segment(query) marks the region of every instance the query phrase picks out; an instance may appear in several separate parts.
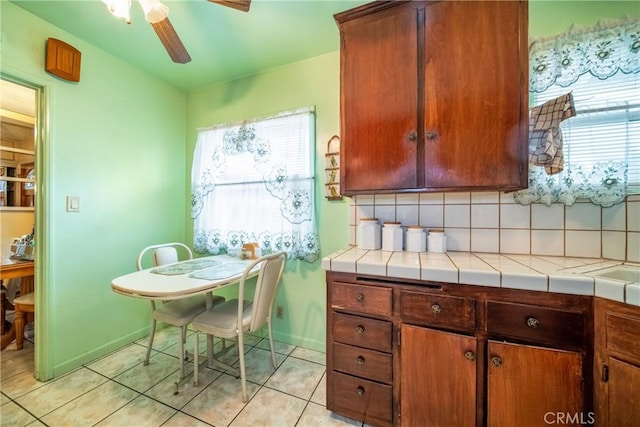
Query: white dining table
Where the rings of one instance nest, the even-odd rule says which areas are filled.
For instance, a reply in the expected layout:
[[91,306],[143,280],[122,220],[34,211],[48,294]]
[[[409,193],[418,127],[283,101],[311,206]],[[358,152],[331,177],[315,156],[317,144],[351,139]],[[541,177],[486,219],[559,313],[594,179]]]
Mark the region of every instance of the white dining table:
[[[253,260],[244,260],[226,255],[218,255],[189,260],[158,267],[153,267],[134,272],[117,277],[112,280],[111,287],[114,292],[131,297],[153,300],[174,300],[198,294],[210,295],[212,291],[237,282],[246,268]],[[257,267],[253,273],[257,273]]]
[[[149,268],[137,271],[117,277],[112,280],[111,287],[113,291],[119,294],[131,297],[150,300],[173,300],[205,293],[207,310],[213,305],[212,291],[237,283],[240,279],[247,266],[254,260],[244,260],[226,255],[217,255],[178,262],[178,263]],[[207,358],[209,367],[213,367],[215,363],[213,351],[213,336],[207,335]],[[259,264],[250,273],[247,277],[252,277],[258,274]],[[185,379],[181,379],[176,385],[176,394],[179,384]]]

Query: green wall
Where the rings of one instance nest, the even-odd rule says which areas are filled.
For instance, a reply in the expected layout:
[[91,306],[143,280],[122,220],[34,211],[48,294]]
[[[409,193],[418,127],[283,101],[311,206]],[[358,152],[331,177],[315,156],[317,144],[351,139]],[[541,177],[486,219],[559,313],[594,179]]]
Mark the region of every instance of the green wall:
[[[222,123],[238,121],[305,106],[316,106],[316,205],[322,257],[348,245],[347,200],[329,202],[324,196],[324,181],[325,155],[328,139],[340,132],[339,111],[339,52],[334,52],[229,83],[205,88],[189,94],[187,105],[187,158],[191,162],[197,134],[196,128]],[[325,351],[325,321],[326,307],[325,276],[319,261],[312,264],[294,260],[289,264],[278,292],[276,304],[285,307],[283,319],[273,319],[274,335],[276,339],[310,348]],[[188,239],[192,241],[192,220],[188,219],[185,232]]]
[[[183,239],[185,218],[185,147],[186,94],[165,84],[9,3],[0,2],[2,31],[2,71],[36,83],[44,88],[48,113],[48,136],[37,150],[39,168],[37,174],[40,203],[36,215],[39,256],[36,261],[37,318],[37,378],[47,379],[74,368],[147,333],[149,325],[149,303],[117,295],[110,290],[110,279],[134,270],[136,253],[146,245],[160,241]],[[44,72],[45,42],[51,36],[71,44],[82,52],[81,79],[79,83],[66,82]],[[80,196],[80,213],[66,213],[66,196]]]

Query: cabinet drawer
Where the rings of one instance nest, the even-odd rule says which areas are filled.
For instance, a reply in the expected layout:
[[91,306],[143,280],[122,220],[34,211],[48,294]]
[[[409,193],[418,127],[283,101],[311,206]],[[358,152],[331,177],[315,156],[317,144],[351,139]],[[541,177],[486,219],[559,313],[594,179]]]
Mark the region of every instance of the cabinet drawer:
[[583,327],[584,321],[582,312],[555,309],[531,305],[511,303],[487,301],[487,332],[519,338],[529,339],[546,343],[581,347],[583,343]]
[[388,316],[392,315],[392,288],[387,288],[374,286],[360,285],[341,283],[333,283],[330,288],[331,296],[331,309],[351,311],[373,315]]
[[401,293],[401,314],[403,322],[429,326],[436,326],[455,330],[471,332],[475,331],[476,308],[476,301],[470,298],[456,297],[452,296],[421,293],[405,291]]
[[392,384],[392,355],[375,351],[338,343],[333,343],[333,369],[337,371],[380,382]]
[[633,357],[636,361],[640,360],[640,318],[627,316],[615,313],[607,313],[606,322],[606,337],[608,349],[620,353]]
[[392,386],[381,384],[351,376],[333,372],[332,390],[327,391],[333,394],[336,407],[331,410],[343,408],[360,416],[356,417],[370,424],[376,425],[376,420],[388,422],[392,422]]
[[386,352],[391,352],[392,348],[392,323],[387,321],[378,320],[339,313],[334,313],[332,329],[333,335],[333,339],[338,342]]

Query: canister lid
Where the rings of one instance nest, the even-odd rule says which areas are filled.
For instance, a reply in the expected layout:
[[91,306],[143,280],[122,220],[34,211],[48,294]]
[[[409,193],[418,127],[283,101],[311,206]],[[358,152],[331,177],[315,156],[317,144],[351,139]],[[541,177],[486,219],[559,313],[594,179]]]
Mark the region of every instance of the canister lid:
[[365,221],[363,222],[377,221],[378,219],[379,218],[371,217],[363,217],[365,218],[361,218],[360,220],[361,222]]
[[441,233],[439,234],[444,233],[444,230],[443,229],[431,229],[430,228],[429,233],[435,233],[433,234]]
[[424,227],[419,225],[409,225],[408,224],[407,229],[416,230],[424,230]]
[[383,224],[386,225],[401,225],[401,222],[397,221],[384,221]]

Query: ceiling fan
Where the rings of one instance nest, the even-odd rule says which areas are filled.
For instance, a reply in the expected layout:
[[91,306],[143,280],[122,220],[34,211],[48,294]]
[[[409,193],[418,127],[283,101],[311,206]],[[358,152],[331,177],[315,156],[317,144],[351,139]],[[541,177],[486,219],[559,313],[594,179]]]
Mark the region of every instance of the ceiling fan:
[[[150,23],[173,61],[182,64],[190,62],[191,58],[175,30],[168,17],[169,8],[158,0],[137,0],[144,11],[145,20]],[[107,5],[110,12],[117,17],[123,18],[130,24],[130,14],[131,0],[101,0]],[[208,0],[208,1],[246,12],[249,11],[251,0]]]

